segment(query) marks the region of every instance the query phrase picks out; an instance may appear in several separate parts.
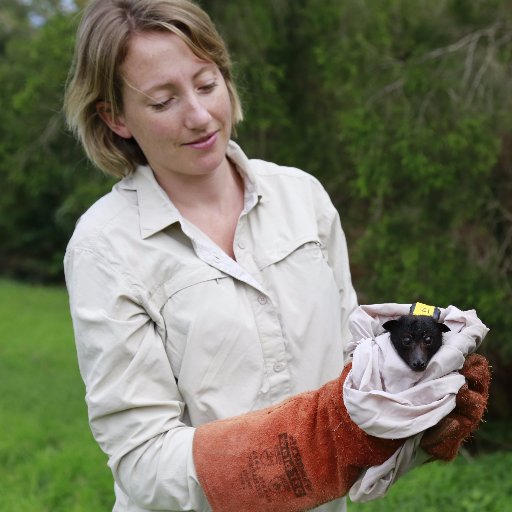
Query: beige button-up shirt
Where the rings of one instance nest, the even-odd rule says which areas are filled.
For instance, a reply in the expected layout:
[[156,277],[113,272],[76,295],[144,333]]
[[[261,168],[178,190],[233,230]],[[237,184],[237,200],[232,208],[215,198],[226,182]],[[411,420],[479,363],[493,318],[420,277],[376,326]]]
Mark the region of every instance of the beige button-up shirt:
[[[321,185],[314,177],[296,169],[247,158],[237,144],[230,142],[227,154],[245,180],[245,205],[237,225],[234,243],[235,262],[198,229],[183,218],[156,181],[150,167],[142,167],[116,185],[111,192],[94,204],[80,219],[65,255],[65,270],[81,374],[84,379],[91,430],[106,455],[115,479],[116,512],[155,510],[210,510],[197,480],[192,455],[194,426],[275,404],[292,395],[318,387],[339,375],[343,362],[343,348],[349,337],[347,316],[357,305],[351,281],[346,244],[338,214]],[[317,510],[344,510],[343,499]]]

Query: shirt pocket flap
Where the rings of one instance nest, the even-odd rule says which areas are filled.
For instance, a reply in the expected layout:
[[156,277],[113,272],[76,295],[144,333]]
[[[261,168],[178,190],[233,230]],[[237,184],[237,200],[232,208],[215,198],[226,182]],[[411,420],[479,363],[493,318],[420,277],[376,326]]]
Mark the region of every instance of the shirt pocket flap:
[[256,256],[255,261],[261,271],[264,268],[284,260],[292,254],[296,257],[300,258],[302,257],[307,258],[316,255],[321,255],[321,251],[322,245],[317,236],[309,235],[288,241],[278,247]]
[[178,272],[172,277],[161,285],[153,298],[157,305],[158,309],[161,309],[169,299],[171,297],[180,291],[203,282],[215,280],[224,279],[228,277],[226,274],[212,267],[210,267],[206,266],[198,266]]

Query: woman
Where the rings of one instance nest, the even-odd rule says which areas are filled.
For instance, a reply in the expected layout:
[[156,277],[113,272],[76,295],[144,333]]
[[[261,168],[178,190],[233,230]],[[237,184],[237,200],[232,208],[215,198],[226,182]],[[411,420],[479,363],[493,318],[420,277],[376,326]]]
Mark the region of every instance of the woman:
[[[86,8],[77,36],[75,57],[66,92],[65,109],[70,127],[80,139],[90,159],[104,171],[122,179],[80,219],[66,253],[65,268],[81,373],[84,378],[91,430],[107,456],[115,479],[116,511],[181,510],[303,510],[330,501],[319,510],[344,510],[342,499],[358,471],[347,451],[365,436],[345,415],[339,394],[344,340],[348,339],[348,316],[357,304],[351,281],[345,240],[336,211],[318,181],[302,171],[248,158],[230,138],[242,115],[226,48],[207,15],[189,0],[95,0]],[[400,443],[373,439],[371,449],[384,461]],[[332,422],[348,427],[332,431]],[[264,413],[248,413],[273,405]]]

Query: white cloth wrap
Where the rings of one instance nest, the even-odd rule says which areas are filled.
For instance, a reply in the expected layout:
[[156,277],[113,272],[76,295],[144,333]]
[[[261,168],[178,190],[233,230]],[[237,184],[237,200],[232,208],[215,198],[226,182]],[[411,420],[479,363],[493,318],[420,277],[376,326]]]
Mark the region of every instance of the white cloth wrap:
[[352,501],[366,501],[383,496],[391,484],[414,463],[418,463],[417,447],[425,430],[435,425],[455,408],[456,395],[466,379],[457,371],[462,368],[466,356],[476,350],[488,332],[488,328],[479,320],[474,310],[462,311],[452,305],[442,310],[439,321],[446,324],[451,330],[443,336],[443,345],[430,361],[425,371],[417,372],[410,369],[397,353],[381,324],[409,313],[410,304],[389,304],[364,305],[357,308],[350,317],[350,328],[353,338],[347,346],[347,356],[352,358],[352,369],[346,379],[343,392],[344,402],[352,420],[368,434],[387,439],[410,438],[384,464],[367,469],[352,487],[349,494]]

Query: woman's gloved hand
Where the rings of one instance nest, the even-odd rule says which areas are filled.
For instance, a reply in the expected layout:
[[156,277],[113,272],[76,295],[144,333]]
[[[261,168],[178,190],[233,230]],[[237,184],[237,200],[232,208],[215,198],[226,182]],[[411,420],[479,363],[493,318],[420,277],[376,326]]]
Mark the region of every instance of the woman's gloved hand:
[[300,394],[272,407],[235,417],[206,424],[197,428],[194,439],[194,461],[199,481],[214,512],[295,512],[307,510],[347,494],[363,469],[381,464],[390,457],[405,440],[382,439],[368,435],[351,420],[343,401],[343,383],[352,365],[347,365],[339,378],[328,383],[317,390]]
[[488,362],[486,358],[478,354],[471,354],[467,358],[463,367],[459,372],[466,377],[466,382],[459,391],[456,398],[456,408],[437,424],[426,431],[420,443],[421,448],[435,459],[449,461],[455,458],[461,445],[476,429],[481,421],[487,406],[491,376]]

